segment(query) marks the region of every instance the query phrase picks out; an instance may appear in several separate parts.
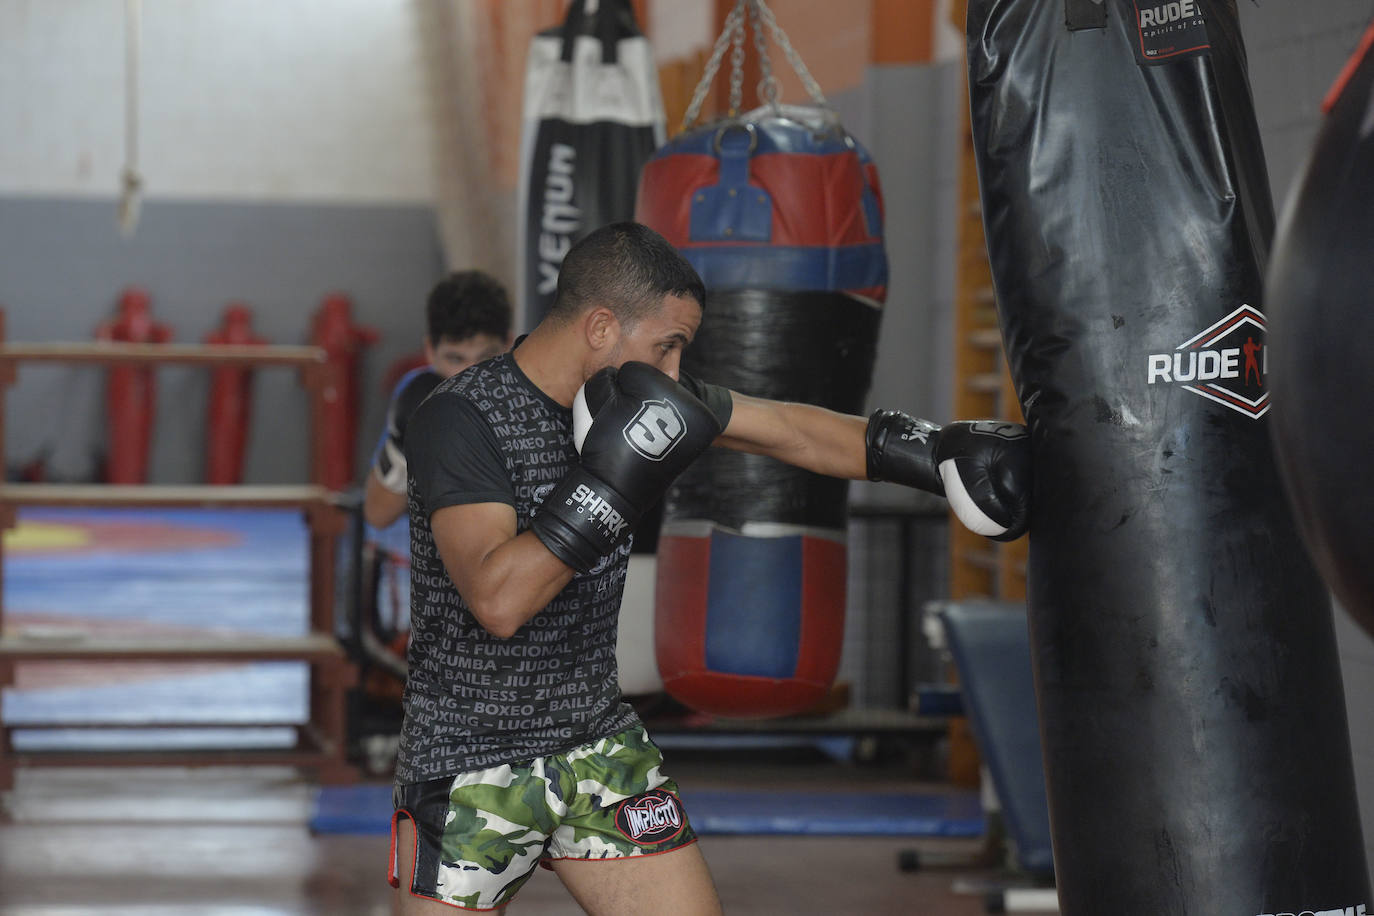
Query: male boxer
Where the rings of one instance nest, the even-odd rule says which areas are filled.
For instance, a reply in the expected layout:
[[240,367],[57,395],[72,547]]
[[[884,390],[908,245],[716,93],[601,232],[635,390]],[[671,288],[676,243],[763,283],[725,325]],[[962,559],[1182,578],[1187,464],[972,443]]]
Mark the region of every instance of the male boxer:
[[749,397],[681,375],[678,362],[702,320],[704,286],[690,264],[660,236],[638,223],[617,223],[591,233],[568,252],[560,271],[555,302],[545,319],[513,349],[439,385],[414,414],[406,440],[412,544],[412,643],[394,798],[392,877],[403,914],[446,913],[445,905],[501,911],[539,863],[551,868],[585,911],[601,914],[715,914],[721,906],[673,781],[663,772],[661,756],[618,691],[615,655],[617,617],[634,525],[684,467],[711,444],[768,455],[823,474],[892,480],[958,496],[957,509],[978,528],[1008,539],[1023,533],[1029,490],[1029,443],[1021,429],[958,423],[944,429],[888,410],[868,421],[819,408]]
[[438,382],[509,348],[511,341],[511,309],[506,291],[498,281],[478,269],[453,273],[430,290],[426,304],[427,333],[423,343],[427,366],[410,371],[396,385],[390,398],[385,427],[364,487],[364,519],[377,529],[388,527],[405,512],[407,472],[403,449],[404,433],[409,417]]

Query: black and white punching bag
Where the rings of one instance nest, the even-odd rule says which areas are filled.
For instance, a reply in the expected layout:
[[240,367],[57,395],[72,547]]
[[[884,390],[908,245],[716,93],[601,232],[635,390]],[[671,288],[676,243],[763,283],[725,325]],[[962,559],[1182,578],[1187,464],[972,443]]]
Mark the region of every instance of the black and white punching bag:
[[967,26],[973,133],[1001,326],[1014,382],[1033,438],[1035,472],[1028,582],[1030,623],[1060,905],[1070,916],[1228,916],[1363,912],[1371,903],[1329,595],[1303,547],[1270,450],[1266,320],[1262,284],[1274,219],[1235,5],[1226,0],[970,0]]
[[547,312],[553,300],[559,268],[569,247],[598,227],[633,217],[640,168],[665,138],[665,120],[652,49],[635,22],[630,0],[572,0],[563,25],[539,33],[531,42],[526,65],[519,198],[520,309],[524,329],[532,328]]

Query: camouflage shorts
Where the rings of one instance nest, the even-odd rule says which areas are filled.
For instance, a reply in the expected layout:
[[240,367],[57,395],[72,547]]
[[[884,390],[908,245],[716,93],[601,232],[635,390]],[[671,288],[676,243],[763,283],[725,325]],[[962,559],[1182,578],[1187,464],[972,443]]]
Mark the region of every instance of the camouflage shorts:
[[396,820],[405,815],[415,824],[417,837],[411,893],[465,908],[490,911],[508,903],[541,861],[564,858],[609,859],[660,853],[690,845],[696,838],[678,798],[676,784],[661,773],[661,754],[640,725],[564,753],[538,758],[527,764],[501,766],[417,784],[395,786],[390,882],[397,887]]

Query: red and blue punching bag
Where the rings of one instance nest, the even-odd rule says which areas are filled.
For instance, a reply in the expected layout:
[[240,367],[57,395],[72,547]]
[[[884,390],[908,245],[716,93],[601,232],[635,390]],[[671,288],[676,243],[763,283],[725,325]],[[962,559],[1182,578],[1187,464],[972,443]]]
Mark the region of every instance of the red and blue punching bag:
[[[214,485],[232,485],[242,483],[247,433],[251,419],[253,371],[243,366],[227,366],[212,370],[207,410],[206,483]],[[204,343],[217,345],[263,345],[269,342],[255,333],[252,326],[253,311],[243,303],[236,302],[228,304],[223,312],[220,326],[205,336]]]
[[[156,372],[152,367],[120,365],[108,369],[106,384],[106,404],[108,437],[107,482],[114,484],[146,484],[152,431],[156,410]],[[150,296],[142,289],[130,287],[121,294],[115,317],[99,325],[96,331],[96,339],[116,342],[150,344],[167,342],[172,336],[171,328],[153,320]]]
[[[1271,392],[1263,278],[1274,225],[1269,182],[1249,84],[1247,59],[1234,0],[1151,3],[1123,0],[970,0],[967,23],[972,125],[988,250],[1010,370],[1032,437],[1035,471],[1028,569],[1028,613],[1059,905],[1065,916],[1210,916],[1365,912],[1371,903],[1340,669],[1328,593],[1302,544],[1270,447]],[[1324,351],[1301,371],[1332,371],[1341,364]],[[1276,352],[1286,345],[1277,326],[1271,335]]]
[[[683,362],[684,371],[748,395],[819,405],[849,414],[862,413],[870,382],[887,279],[880,187],[870,157],[827,108],[767,106],[735,118],[681,134],[658,151],[642,172],[636,218],[666,236],[698,270],[708,290],[703,323]],[[825,697],[840,664],[846,593],[847,482],[803,471],[770,458],[712,448],[679,478],[666,496],[657,554],[655,653],[667,693],[697,710],[723,716],[754,717],[780,716],[808,710]]]

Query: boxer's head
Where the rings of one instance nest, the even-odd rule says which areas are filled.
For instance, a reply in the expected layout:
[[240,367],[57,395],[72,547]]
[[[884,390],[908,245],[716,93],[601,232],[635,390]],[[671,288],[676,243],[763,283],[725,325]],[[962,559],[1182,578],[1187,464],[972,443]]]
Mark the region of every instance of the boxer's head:
[[683,349],[690,343],[700,325],[705,297],[704,283],[691,265],[663,236],[640,224],[622,221],[594,231],[570,249],[559,271],[557,293],[547,319],[563,324],[578,323],[595,357],[589,371],[632,360],[646,362],[676,379]]

